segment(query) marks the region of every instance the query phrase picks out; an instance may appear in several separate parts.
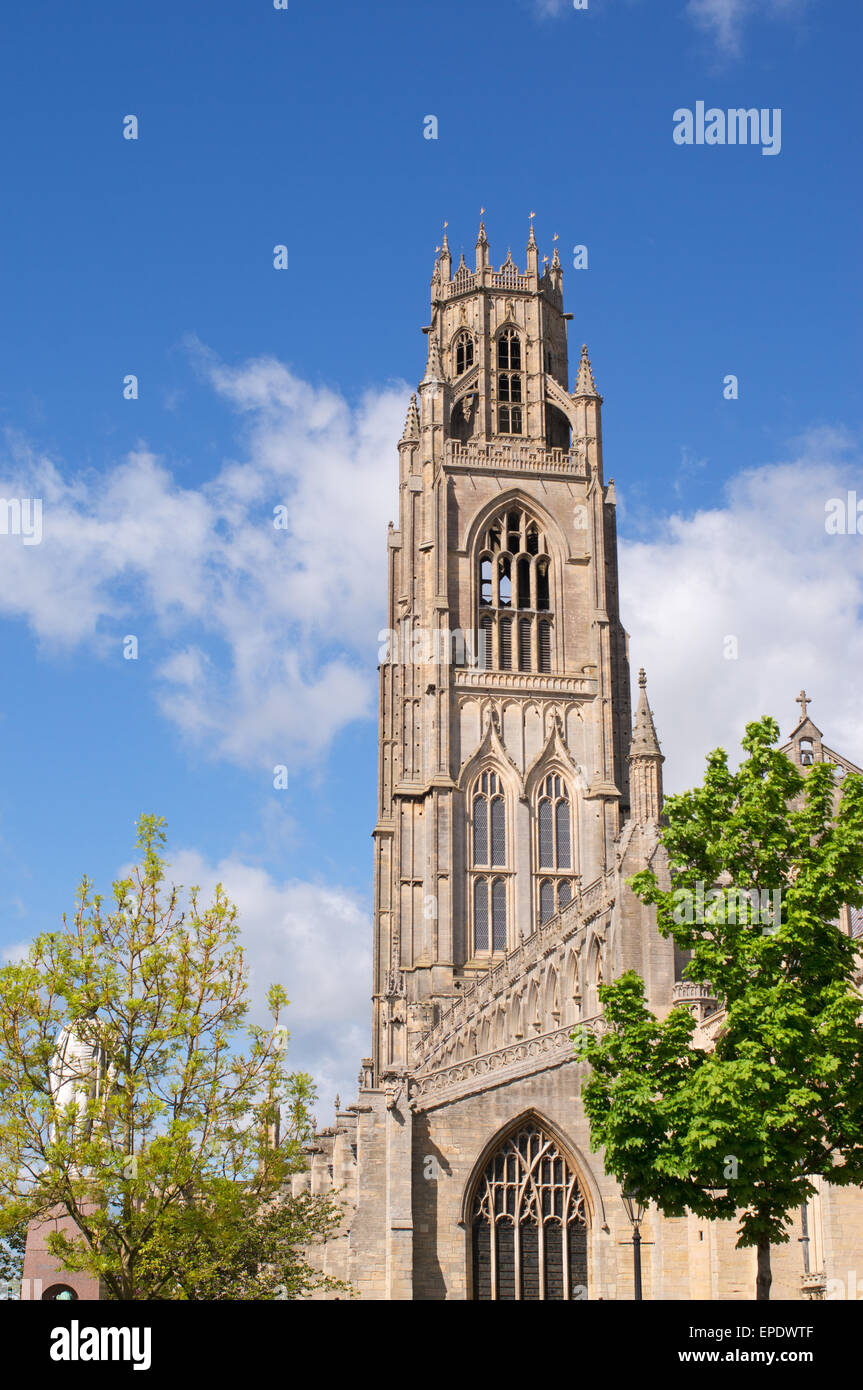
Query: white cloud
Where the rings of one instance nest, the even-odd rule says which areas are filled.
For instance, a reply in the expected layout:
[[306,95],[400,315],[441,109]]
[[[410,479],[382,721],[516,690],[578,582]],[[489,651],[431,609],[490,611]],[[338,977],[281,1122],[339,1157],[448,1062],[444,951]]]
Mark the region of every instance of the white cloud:
[[23,939],[0,948],[0,960],[4,965],[23,962],[27,957],[32,946],[32,939]]
[[730,56],[739,53],[745,24],[751,17],[772,18],[791,17],[800,13],[808,0],[688,0],[687,12],[694,21],[716,44],[722,53]]
[[360,1060],[370,1048],[371,927],[368,915],[356,898],[338,887],[293,880],[278,883],[266,871],[233,855],[213,866],[197,851],[188,849],[169,855],[169,881],[202,888],[202,903],[207,903],[219,881],[239,911],[241,940],[250,969],[251,1016],[255,1022],[266,1022],[266,991],[272,983],[282,983],[291,1002],[285,1019],[291,1034],[288,1057],[291,1069],[310,1071],[319,1089],[318,1119],[328,1124],[336,1092],[344,1103],[354,1098]]
[[[43,498],[43,541],[26,547],[19,537],[0,537],[0,613],[24,618],[46,647],[69,648],[88,641],[120,659],[120,637],[156,626],[147,655],[159,672],[161,709],[192,739],[234,761],[295,764],[316,756],[343,725],[372,711],[376,658],[386,585],[386,522],[395,514],[396,448],[406,408],[406,388],[396,386],[366,395],[354,408],[335,392],[305,383],[277,361],[264,358],[230,369],[197,345],[196,358],[214,388],[241,414],[245,458],[227,463],[195,491],[182,486],[157,456],[141,447],[105,474],[81,473],[69,482],[54,463],[13,442],[0,476],[1,495]],[[286,528],[273,526],[275,507],[286,507]]]
[[[682,12],[704,32],[724,56],[736,56],[740,51],[743,31],[750,18],[792,18],[800,16],[809,0],[687,0]],[[534,10],[539,19],[551,18],[573,12],[573,0],[534,0]],[[614,0],[589,0],[588,10],[609,8]],[[640,0],[627,0],[628,7],[637,4]],[[667,0],[653,0],[654,5],[665,4]]]
[[[857,762],[863,762],[863,714],[859,698],[859,679],[863,664],[863,535],[827,535],[824,504],[860,486],[861,459],[851,440],[840,431],[822,429],[801,440],[792,459],[741,474],[729,483],[725,506],[667,518],[648,541],[620,541],[622,615],[631,636],[631,663],[647,669],[649,694],[664,752],[667,787],[678,790],[701,780],[706,752],[719,745],[736,755],[745,723],[768,712],[778,718],[785,736],[800,716],[795,698],[803,685],[814,698],[811,714],[830,746]],[[728,636],[737,639],[737,660],[723,656]]]

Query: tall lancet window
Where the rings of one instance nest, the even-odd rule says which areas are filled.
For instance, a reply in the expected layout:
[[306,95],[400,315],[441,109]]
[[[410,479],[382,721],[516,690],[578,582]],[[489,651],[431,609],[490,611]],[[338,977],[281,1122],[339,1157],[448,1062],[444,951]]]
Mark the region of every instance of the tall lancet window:
[[522,508],[511,508],[494,516],[480,536],[476,554],[477,642],[477,663],[481,669],[498,671],[552,673],[555,669],[552,567],[546,537],[535,520]]
[[549,774],[542,782],[537,803],[535,840],[538,890],[537,895],[538,921],[542,925],[566,906],[571,900],[573,888],[572,808],[566,785],[559,774]]
[[499,336],[497,342],[497,369],[498,431],[503,434],[521,434],[523,430],[523,400],[522,350],[520,337],[515,329],[506,329]]
[[506,803],[500,777],[492,771],[484,771],[477,780],[473,791],[471,809],[470,846],[472,869],[472,884],[471,895],[473,954],[507,951],[508,853],[507,848]]

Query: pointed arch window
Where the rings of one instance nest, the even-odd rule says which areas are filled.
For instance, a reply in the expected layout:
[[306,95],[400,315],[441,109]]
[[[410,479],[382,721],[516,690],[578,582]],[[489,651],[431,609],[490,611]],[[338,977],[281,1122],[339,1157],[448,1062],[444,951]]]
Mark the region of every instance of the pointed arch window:
[[564,1153],[539,1124],[527,1122],[503,1140],[490,1157],[478,1181],[471,1206],[472,1298],[479,1301],[566,1301],[587,1296],[587,1214],[579,1182]]
[[489,833],[488,817],[489,806],[487,796],[477,796],[474,801],[474,818],[473,822],[474,850],[474,863],[479,866],[488,865]]
[[539,919],[541,926],[549,921],[566,907],[572,901],[572,888],[569,880],[558,880],[544,877],[540,882],[539,899]]
[[539,831],[539,863],[541,868],[555,868],[554,857],[554,823],[552,802],[545,796],[539,803],[538,821]]
[[[571,869],[570,809],[568,801],[563,798],[556,802],[555,811],[556,867],[560,869]],[[559,783],[559,778],[554,780]]]
[[466,329],[457,336],[455,343],[455,375],[460,376],[472,366],[474,361],[474,343],[472,335]]
[[473,863],[478,866],[504,866],[506,862],[506,820],[503,788],[498,775],[491,771],[486,771],[477,779],[473,797]]
[[573,865],[572,832],[572,808],[566,784],[558,773],[550,773],[543,779],[539,793],[536,816],[536,862],[540,874],[538,892],[538,920],[541,925],[563,910],[572,899],[573,887],[571,876]]
[[473,914],[473,954],[507,950],[507,932],[508,862],[506,804],[502,783],[497,773],[487,770],[478,777],[473,791],[471,842],[473,874],[472,902]]
[[520,337],[515,329],[509,328],[500,333],[497,342],[497,376],[496,385],[498,405],[498,432],[504,434],[521,434],[523,430],[522,404],[523,400],[522,351]]
[[[494,517],[480,537],[476,560],[478,664],[482,669],[552,672],[553,655],[550,566],[545,537],[535,519],[524,509],[511,508]],[[505,614],[516,612],[519,620],[510,623]]]
[[560,775],[553,773],[545,777],[542,784],[538,808],[539,848],[539,867],[558,870],[572,870],[570,801],[565,783]]
[[506,828],[505,803],[502,795],[495,795],[491,802],[491,862],[493,866],[498,867],[506,866]]
[[522,366],[521,342],[518,332],[513,328],[507,328],[498,336],[498,353],[497,364],[499,369],[508,370],[520,370]]

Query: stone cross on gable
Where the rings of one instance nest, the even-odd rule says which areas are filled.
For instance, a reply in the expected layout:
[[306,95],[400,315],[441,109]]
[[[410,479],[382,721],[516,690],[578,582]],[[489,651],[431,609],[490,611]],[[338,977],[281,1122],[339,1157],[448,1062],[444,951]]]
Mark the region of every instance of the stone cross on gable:
[[802,709],[802,718],[807,718],[807,707],[808,703],[811,703],[811,698],[806,695],[805,689],[802,689],[798,697],[796,697],[796,702],[800,704]]

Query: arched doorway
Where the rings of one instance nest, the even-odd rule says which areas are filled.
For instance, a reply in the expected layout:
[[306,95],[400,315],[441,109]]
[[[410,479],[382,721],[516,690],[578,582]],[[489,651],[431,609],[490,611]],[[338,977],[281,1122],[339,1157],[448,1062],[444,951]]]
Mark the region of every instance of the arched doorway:
[[587,1298],[587,1218],[584,1197],[572,1166],[556,1142],[535,1119],[527,1119],[504,1136],[488,1158],[474,1186],[470,1230],[473,1299],[481,1301],[556,1300]]

